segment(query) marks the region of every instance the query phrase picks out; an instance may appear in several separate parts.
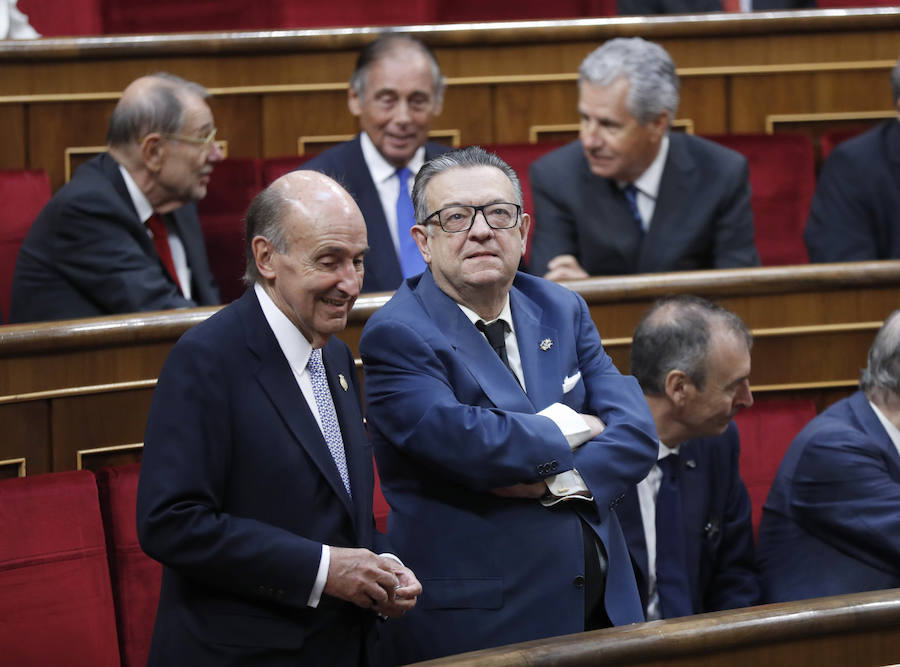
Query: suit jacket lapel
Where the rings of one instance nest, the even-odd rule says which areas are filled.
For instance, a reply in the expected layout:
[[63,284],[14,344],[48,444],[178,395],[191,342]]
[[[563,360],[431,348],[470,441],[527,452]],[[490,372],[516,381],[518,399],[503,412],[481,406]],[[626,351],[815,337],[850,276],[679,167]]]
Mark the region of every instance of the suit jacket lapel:
[[636,574],[638,588],[642,602],[642,607],[646,610],[648,598],[648,561],[647,548],[637,488],[631,487],[614,510],[619,518]]
[[240,312],[245,325],[245,334],[248,346],[259,360],[256,377],[266,395],[273,404],[293,437],[307,453],[344,504],[350,516],[354,516],[353,508],[321,430],[301,392],[291,369],[263,314],[254,291],[250,289],[240,298]]
[[894,479],[900,480],[900,455],[877,416],[868,404],[868,400],[864,393],[860,391],[853,395],[850,402],[851,408],[863,428],[883,450],[888,467]]
[[560,342],[557,329],[541,322],[542,312],[539,306],[529,299],[517,289],[513,287],[510,293],[511,307],[519,353],[528,397],[535,411],[541,410],[553,403],[559,401],[562,396],[562,384],[553,382],[553,378],[562,377],[568,369],[560,369]]
[[614,181],[596,176],[590,170],[585,157],[581,156],[580,165],[581,177],[585,182],[583,190],[587,195],[588,224],[592,228],[588,238],[602,236],[604,245],[614,247],[623,258],[624,264],[633,272],[636,266],[641,246],[641,237],[622,193]]

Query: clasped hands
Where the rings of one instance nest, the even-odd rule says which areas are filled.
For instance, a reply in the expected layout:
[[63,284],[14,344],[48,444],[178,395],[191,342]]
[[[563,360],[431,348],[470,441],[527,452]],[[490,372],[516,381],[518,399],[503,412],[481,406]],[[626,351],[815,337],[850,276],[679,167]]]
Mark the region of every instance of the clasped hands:
[[398,617],[414,607],[423,588],[412,571],[393,558],[376,554],[366,549],[330,547],[330,559],[324,593],[348,601],[362,608],[370,608],[387,617]]

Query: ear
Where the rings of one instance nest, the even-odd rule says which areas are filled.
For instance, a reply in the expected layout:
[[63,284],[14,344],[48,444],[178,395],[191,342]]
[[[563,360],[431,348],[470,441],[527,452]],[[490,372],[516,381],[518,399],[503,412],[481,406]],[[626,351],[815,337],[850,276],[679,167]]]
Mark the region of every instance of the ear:
[[522,247],[522,255],[523,258],[527,247],[528,235],[531,223],[531,219],[529,215],[522,212],[520,224],[520,232]]
[[267,280],[272,280],[275,276],[275,269],[273,263],[274,256],[276,252],[269,240],[261,236],[255,236],[252,241],[251,245],[254,258],[259,274]]
[[669,128],[673,119],[671,118],[668,111],[664,111],[648,124],[653,131],[654,138],[658,141],[660,141]]
[[165,142],[160,134],[154,132],[145,136],[140,145],[140,151],[141,159],[146,168],[153,173],[157,173],[161,170],[165,155]]
[[431,265],[431,254],[429,242],[430,238],[428,229],[425,225],[416,224],[410,228],[410,232],[420,252],[421,253],[426,264]]
[[665,392],[670,401],[676,406],[681,407],[687,402],[691,395],[695,390],[694,386],[687,374],[680,370],[675,369],[669,372],[666,377],[665,384]]
[[362,114],[362,105],[363,101],[359,96],[355,89],[351,86],[348,89],[348,107],[352,115],[358,117]]

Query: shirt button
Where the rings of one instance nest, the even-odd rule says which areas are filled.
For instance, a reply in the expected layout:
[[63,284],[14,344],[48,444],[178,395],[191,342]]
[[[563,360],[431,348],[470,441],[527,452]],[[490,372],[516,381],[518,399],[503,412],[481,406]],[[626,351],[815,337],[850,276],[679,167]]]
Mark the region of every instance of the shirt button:
[[580,589],[584,587],[585,582],[585,578],[581,575],[578,575],[574,578],[573,583],[575,587]]

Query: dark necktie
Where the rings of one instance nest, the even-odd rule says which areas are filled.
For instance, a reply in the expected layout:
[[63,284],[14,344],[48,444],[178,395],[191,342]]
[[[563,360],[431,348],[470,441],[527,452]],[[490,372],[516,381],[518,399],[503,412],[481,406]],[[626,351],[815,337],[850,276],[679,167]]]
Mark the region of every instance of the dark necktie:
[[420,274],[425,270],[425,263],[409,230],[415,223],[414,207],[408,191],[408,180],[411,173],[409,169],[405,167],[395,172],[399,182],[398,196],[396,204],[398,240],[400,253],[400,263],[404,279]]
[[661,618],[671,618],[689,615],[693,612],[688,580],[685,529],[682,510],[682,500],[679,479],[679,455],[670,454],[657,462],[663,472],[656,504],[656,584],[659,597]]
[[488,325],[482,320],[476,321],[476,326],[486,337],[489,343],[506,366],[516,378],[508,359],[505,342],[506,324],[503,320],[498,319]]
[[153,242],[159,257],[166,269],[181,293],[181,289],[168,240],[168,234],[165,222],[159,214],[153,213],[146,223],[153,235]]
[[643,220],[637,203],[638,190],[633,183],[625,186],[622,190],[636,226],[642,237],[644,234]]

